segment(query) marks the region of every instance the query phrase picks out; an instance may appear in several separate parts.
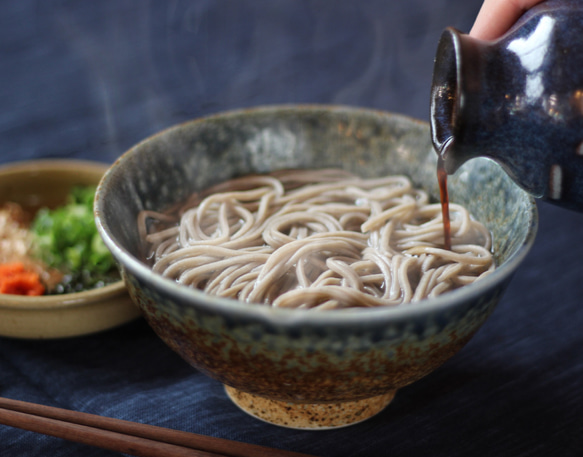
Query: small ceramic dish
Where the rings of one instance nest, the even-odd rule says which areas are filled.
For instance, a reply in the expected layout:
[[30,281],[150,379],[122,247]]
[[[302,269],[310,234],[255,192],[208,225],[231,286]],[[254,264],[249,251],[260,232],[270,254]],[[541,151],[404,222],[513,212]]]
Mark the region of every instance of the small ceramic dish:
[[[132,303],[122,280],[118,282],[98,289],[62,295],[50,295],[34,297],[0,294],[0,336],[31,339],[47,339],[80,336],[108,329],[130,321],[138,317],[141,313]],[[0,167],[0,205],[9,202],[15,202],[27,209],[33,210],[45,206],[52,208],[62,204],[72,187],[78,185],[96,185],[108,167],[105,163],[83,161],[54,159],[12,163]]]
[[537,210],[533,199],[516,186],[496,163],[483,159],[470,160],[449,182],[451,200],[466,206],[492,233],[497,269],[485,278],[451,292],[408,306],[318,311],[277,308],[217,297],[179,284],[152,271],[143,258],[137,220],[141,209],[161,211],[181,201],[194,192],[234,177],[289,168],[322,168],[339,167],[369,178],[403,173],[437,200],[439,195],[436,173],[437,156],[430,143],[429,125],[400,115],[346,107],[314,106],[275,106],[224,113],[176,126],[145,140],[124,154],[106,173],[97,190],[95,205],[97,228],[118,262],[130,293],[159,337],[193,366],[225,384],[228,395],[239,407],[257,418],[289,428],[322,429],[349,425],[373,416],[390,403],[397,390],[431,373],[468,342],[494,309],[511,278],[533,244],[537,225]]

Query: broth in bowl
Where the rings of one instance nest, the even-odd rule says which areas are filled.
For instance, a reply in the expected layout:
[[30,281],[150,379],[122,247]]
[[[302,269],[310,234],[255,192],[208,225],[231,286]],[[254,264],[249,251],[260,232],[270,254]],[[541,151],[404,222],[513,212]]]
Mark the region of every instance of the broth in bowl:
[[428,193],[414,186],[406,176],[362,179],[341,169],[322,170],[287,170],[265,175],[254,175],[231,180],[194,194],[177,211],[161,213],[146,211],[140,213],[138,223],[154,271],[183,285],[197,288],[209,294],[284,308],[333,309],[352,307],[394,306],[419,301],[470,284],[494,270],[490,234],[483,224],[474,220],[462,205],[450,205],[453,240],[445,247],[441,206],[429,200]]

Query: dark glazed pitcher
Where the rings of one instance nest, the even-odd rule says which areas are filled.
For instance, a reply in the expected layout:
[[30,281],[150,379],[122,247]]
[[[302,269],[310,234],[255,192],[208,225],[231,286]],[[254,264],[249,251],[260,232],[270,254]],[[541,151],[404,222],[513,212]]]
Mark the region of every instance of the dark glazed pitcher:
[[488,157],[498,162],[514,181],[534,196],[568,208],[583,211],[583,0],[549,0],[530,10],[500,39],[490,42],[475,39],[452,28],[443,31],[437,50],[431,94],[431,128],[432,140],[437,152],[443,157],[447,173],[452,174],[467,160],[480,156]]

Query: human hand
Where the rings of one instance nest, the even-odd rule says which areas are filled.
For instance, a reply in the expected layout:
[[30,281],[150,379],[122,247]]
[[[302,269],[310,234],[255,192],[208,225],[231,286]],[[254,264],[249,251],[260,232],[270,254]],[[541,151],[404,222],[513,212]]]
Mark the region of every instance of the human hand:
[[493,40],[504,34],[518,19],[522,14],[535,5],[540,3],[545,0],[484,0],[470,33],[473,37],[485,40]]

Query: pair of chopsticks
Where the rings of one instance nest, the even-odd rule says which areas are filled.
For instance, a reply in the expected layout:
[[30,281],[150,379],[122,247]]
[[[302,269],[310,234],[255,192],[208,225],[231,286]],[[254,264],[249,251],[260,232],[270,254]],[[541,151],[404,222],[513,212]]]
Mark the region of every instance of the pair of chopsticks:
[[60,438],[70,441],[141,457],[311,457],[304,454],[271,448],[164,428],[156,426],[117,419],[26,402],[0,397],[0,424],[6,425]]

